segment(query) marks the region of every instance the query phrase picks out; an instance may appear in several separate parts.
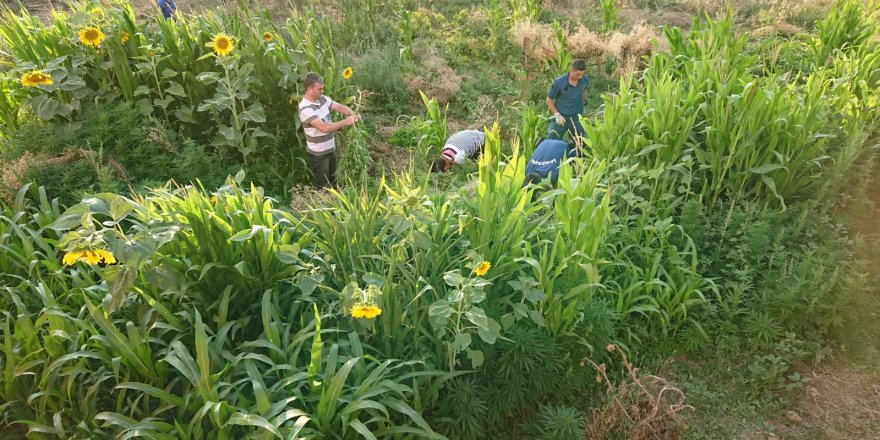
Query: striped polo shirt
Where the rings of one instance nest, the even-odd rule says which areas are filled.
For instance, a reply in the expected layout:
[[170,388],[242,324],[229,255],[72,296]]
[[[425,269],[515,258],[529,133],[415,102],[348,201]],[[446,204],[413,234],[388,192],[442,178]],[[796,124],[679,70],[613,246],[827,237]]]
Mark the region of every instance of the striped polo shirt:
[[314,102],[304,97],[299,104],[299,115],[303,124],[308,152],[314,155],[320,156],[332,153],[335,149],[334,133],[325,133],[311,125],[312,121],[318,119],[326,123],[330,123],[330,107],[333,102],[329,97],[321,95],[318,102]]
[[462,164],[466,158],[475,155],[481,148],[485,142],[485,135],[483,131],[477,130],[465,130],[456,133],[451,136],[446,141],[443,149],[441,155],[446,156],[457,164]]

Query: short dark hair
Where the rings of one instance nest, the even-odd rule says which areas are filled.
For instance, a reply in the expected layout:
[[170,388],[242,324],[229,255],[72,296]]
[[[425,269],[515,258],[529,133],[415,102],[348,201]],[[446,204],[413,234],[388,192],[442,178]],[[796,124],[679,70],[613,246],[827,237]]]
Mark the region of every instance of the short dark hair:
[[445,172],[446,162],[445,160],[441,158],[437,158],[432,162],[431,171],[432,172]]
[[528,174],[524,177],[524,181],[522,187],[525,187],[531,184],[536,183],[542,180],[543,179],[541,175],[537,172],[533,172]]
[[304,86],[306,90],[312,87],[316,84],[323,84],[324,82],[323,78],[317,73],[313,72],[306,73],[304,80]]
[[571,70],[578,71],[585,71],[587,67],[585,60],[581,59],[575,59],[571,61]]

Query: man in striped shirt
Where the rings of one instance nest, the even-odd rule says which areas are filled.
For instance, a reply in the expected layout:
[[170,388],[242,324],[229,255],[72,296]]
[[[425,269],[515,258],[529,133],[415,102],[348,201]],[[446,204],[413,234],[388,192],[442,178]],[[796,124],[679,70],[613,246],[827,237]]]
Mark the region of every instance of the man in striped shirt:
[[432,172],[447,172],[451,168],[453,164],[462,164],[466,158],[478,155],[485,143],[486,138],[484,132],[479,130],[464,130],[454,134],[447,140],[439,158],[432,163]]
[[[305,132],[307,151],[307,163],[314,177],[316,187],[321,188],[335,186],[336,166],[336,160],[334,132],[344,127],[352,125],[361,118],[348,107],[335,101],[324,95],[324,81],[318,73],[310,72],[304,78],[305,94],[299,105],[299,116]],[[330,109],[348,116],[339,122],[331,122]]]

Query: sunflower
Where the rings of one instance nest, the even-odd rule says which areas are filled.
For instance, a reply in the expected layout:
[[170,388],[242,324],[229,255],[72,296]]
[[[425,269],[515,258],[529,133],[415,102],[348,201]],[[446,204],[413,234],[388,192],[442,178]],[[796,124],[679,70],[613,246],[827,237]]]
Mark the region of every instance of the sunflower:
[[114,256],[110,252],[103,249],[96,249],[94,250],[75,250],[67,252],[62,259],[63,264],[70,266],[79,261],[87,262],[87,264],[94,265],[103,262],[107,264],[113,264],[117,262]]
[[351,310],[351,316],[354,318],[360,318],[373,319],[378,316],[381,315],[382,311],[380,308],[375,305],[363,303],[359,303],[354,306]]
[[347,67],[342,73],[342,77],[347,80],[351,78],[353,75],[353,70],[351,67]]
[[89,45],[94,47],[98,47],[103,40],[105,39],[105,35],[98,27],[88,26],[81,29],[78,33],[80,42],[86,45]]
[[269,42],[273,40],[274,38],[273,34],[272,34],[269,32],[264,32],[262,36],[263,40],[267,42]]
[[21,78],[21,82],[23,86],[28,87],[35,87],[41,85],[50,85],[54,83],[50,75],[37,70],[33,70],[33,71],[23,74]]
[[149,55],[147,56],[154,57],[156,55],[156,51],[154,50],[149,50],[147,54]]
[[120,36],[120,39],[123,44],[124,44],[129,40],[129,36],[128,32],[123,31]]
[[484,261],[474,268],[474,273],[478,276],[483,276],[488,272],[491,267],[491,263],[486,261]]
[[220,56],[226,56],[230,54],[233,49],[234,42],[230,36],[221,33],[214,36],[210,45],[215,53]]

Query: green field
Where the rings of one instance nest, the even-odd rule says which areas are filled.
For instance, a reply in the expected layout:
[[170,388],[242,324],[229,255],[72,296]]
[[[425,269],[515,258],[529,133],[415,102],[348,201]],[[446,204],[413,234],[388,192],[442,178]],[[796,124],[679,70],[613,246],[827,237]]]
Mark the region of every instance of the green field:
[[[0,6],[0,438],[313,439],[867,439],[880,437],[880,249],[878,148],[880,137],[880,3],[871,1],[707,0],[261,1],[180,1],[177,20],[163,19],[152,1],[103,0]],[[589,63],[582,156],[561,165],[558,184],[522,186],[526,163],[548,128],[547,87],[578,57]],[[310,70],[323,75],[327,94],[363,117],[338,133],[339,188],[315,190],[306,160],[305,135],[297,111]],[[487,140],[481,156],[442,174],[428,172],[448,136],[462,129],[483,129]]]

